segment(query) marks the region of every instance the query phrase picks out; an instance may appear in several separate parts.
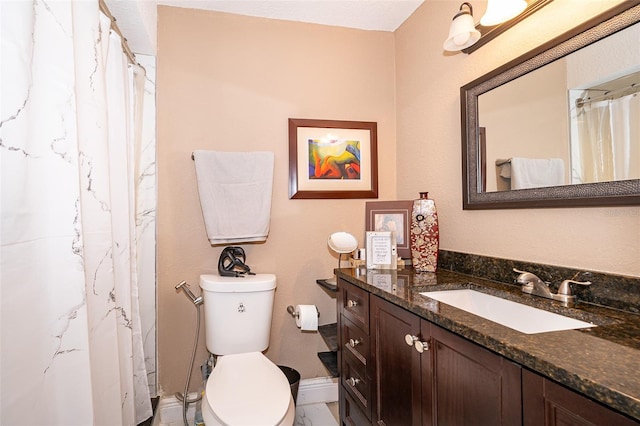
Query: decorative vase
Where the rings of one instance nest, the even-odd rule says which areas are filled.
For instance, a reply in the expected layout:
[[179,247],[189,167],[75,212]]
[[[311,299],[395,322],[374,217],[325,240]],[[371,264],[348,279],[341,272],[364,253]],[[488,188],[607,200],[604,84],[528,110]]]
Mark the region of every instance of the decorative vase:
[[411,223],[410,242],[413,268],[417,272],[436,272],[439,246],[439,231],[436,207],[434,200],[428,198],[428,192],[420,192],[420,198],[413,202]]

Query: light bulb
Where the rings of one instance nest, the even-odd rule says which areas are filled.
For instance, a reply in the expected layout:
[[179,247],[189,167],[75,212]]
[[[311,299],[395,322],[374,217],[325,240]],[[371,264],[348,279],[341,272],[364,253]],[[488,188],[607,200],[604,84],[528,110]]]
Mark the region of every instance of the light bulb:
[[526,0],[488,0],[487,9],[480,21],[481,26],[493,26],[507,21],[515,17],[525,10],[527,6]]
[[468,32],[466,33],[459,34],[455,36],[454,36],[453,40],[454,42],[457,46],[461,46],[465,44],[469,39],[470,38],[470,34]]

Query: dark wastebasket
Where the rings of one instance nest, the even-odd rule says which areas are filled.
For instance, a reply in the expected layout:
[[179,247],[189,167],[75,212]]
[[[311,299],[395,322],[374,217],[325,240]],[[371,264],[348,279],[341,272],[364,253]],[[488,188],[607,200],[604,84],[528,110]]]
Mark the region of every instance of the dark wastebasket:
[[290,385],[291,393],[295,403],[297,399],[300,377],[300,373],[294,369],[290,367],[286,366],[278,366],[285,375]]

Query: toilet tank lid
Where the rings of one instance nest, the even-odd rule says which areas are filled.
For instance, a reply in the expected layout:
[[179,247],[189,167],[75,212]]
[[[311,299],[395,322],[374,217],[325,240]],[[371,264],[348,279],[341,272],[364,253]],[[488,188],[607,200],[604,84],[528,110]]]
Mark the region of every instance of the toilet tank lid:
[[200,276],[200,286],[204,291],[219,292],[249,292],[273,290],[276,286],[276,278],[275,274],[265,274],[247,275],[239,277],[224,277],[213,274],[204,274]]

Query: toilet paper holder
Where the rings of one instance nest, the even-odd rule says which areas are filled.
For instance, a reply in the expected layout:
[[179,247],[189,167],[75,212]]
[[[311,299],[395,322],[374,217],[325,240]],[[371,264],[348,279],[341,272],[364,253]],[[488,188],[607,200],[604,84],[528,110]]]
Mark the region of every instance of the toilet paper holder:
[[[295,311],[295,307],[291,305],[290,305],[286,307],[288,313],[291,314],[292,317],[297,318],[298,318],[299,314]],[[319,319],[320,315],[319,310],[318,310],[316,306],[316,309],[318,317]]]

